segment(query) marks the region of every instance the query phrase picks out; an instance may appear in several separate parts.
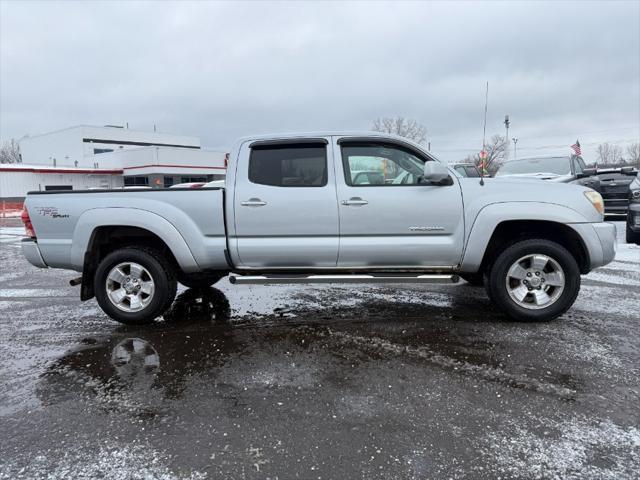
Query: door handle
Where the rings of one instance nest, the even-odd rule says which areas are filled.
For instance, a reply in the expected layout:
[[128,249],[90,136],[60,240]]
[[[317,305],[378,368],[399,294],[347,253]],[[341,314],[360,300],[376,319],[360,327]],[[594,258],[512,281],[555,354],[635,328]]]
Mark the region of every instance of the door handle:
[[363,198],[357,197],[353,197],[348,200],[343,200],[341,203],[346,206],[360,206],[367,205],[368,201],[361,199]]
[[268,203],[263,201],[258,198],[250,198],[249,200],[241,202],[242,207],[243,206],[254,207],[258,207],[266,205]]

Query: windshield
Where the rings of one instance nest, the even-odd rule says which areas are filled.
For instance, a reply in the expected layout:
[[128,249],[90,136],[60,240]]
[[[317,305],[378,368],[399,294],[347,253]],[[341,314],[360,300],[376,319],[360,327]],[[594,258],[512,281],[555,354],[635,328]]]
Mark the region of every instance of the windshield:
[[570,174],[570,166],[568,157],[549,157],[547,158],[524,159],[507,162],[502,165],[496,174],[496,176],[511,174],[521,174],[550,173],[560,175]]

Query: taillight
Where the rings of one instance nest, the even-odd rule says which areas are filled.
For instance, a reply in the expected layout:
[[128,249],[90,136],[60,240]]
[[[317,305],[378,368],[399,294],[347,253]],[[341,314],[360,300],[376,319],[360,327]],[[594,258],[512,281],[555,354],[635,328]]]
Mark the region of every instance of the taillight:
[[206,184],[204,183],[195,183],[191,185],[190,184],[189,188],[201,188]]
[[35,230],[30,219],[28,211],[26,207],[24,207],[21,216],[22,221],[24,225],[26,233],[26,236],[33,238],[36,238],[36,235]]
[[228,167],[229,153],[225,153],[224,161],[224,165],[225,169]]

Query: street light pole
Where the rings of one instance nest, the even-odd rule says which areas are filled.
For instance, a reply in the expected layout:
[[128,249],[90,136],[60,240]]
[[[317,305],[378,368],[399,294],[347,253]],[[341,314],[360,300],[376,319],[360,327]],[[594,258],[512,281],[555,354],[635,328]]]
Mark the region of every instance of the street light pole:
[[509,143],[509,133],[510,120],[509,115],[505,115],[505,119],[504,122],[506,130],[506,133],[505,138],[507,143]]
[[515,138],[511,139],[513,140],[514,146],[514,159],[517,159],[517,146],[518,138],[513,137]]

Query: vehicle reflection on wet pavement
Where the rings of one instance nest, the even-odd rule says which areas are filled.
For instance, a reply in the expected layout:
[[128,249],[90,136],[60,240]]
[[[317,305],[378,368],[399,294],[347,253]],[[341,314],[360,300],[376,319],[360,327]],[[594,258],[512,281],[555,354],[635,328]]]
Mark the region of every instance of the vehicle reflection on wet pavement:
[[65,286],[62,272],[30,270],[9,246],[0,253],[0,261],[21,273],[0,281],[0,330],[4,360],[0,370],[0,426],[7,434],[0,445],[0,478],[67,478],[71,476],[118,478],[317,478],[633,478],[640,469],[640,347],[637,320],[640,250],[584,278],[583,291],[573,310],[554,323],[518,323],[507,320],[493,309],[482,289],[464,285],[450,287],[398,285],[378,286],[273,287],[232,286],[225,280],[206,290],[182,290],[163,321],[147,326],[124,326],[111,322],[92,302],[79,303],[75,289]]

